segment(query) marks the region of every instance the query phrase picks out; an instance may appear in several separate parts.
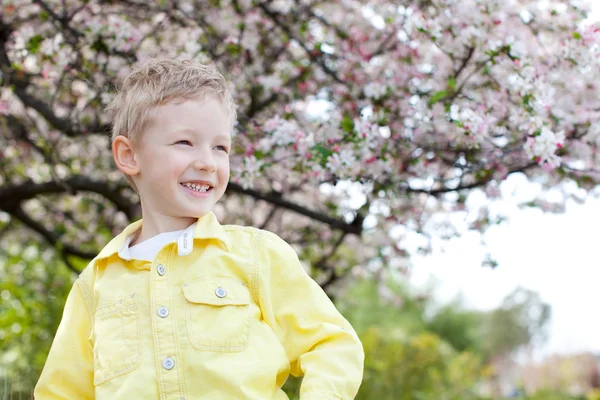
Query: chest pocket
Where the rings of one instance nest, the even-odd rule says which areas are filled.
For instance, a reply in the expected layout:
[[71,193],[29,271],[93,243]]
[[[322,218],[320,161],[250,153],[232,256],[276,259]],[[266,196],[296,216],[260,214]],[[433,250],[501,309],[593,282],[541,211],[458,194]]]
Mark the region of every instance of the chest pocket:
[[242,351],[247,347],[250,331],[250,315],[249,311],[250,293],[245,283],[231,278],[205,278],[183,283],[183,292],[186,299],[186,321],[189,337],[192,345],[199,350],[225,352],[237,352]]
[[141,341],[139,317],[136,294],[117,300],[118,301],[99,307],[96,312],[92,340],[94,344],[94,384],[99,385],[115,377],[129,372],[136,368],[141,362]]

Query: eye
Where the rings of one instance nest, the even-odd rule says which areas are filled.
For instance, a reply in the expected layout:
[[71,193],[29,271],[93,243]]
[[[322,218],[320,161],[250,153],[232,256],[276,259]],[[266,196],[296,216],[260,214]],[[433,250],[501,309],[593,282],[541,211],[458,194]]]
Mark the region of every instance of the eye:
[[188,140],[180,140],[174,143],[176,144],[180,144],[188,146],[192,146],[192,143]]
[[215,150],[216,149],[220,151],[224,151],[222,152],[228,153],[228,148],[225,146],[218,145],[220,146],[215,146]]

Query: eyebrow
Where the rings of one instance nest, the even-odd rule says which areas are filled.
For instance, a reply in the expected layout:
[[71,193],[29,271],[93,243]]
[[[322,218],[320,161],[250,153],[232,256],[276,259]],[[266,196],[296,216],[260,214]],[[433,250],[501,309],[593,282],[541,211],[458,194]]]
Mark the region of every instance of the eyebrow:
[[[172,132],[174,134],[189,134],[196,135],[202,132],[196,130],[185,128],[183,129],[177,129]],[[231,136],[226,134],[219,134],[215,136],[215,139],[219,140],[223,140],[230,141],[232,140]]]
[[219,134],[221,135],[217,135],[216,138],[217,140],[221,140],[222,138],[222,140],[231,141],[231,136],[229,135]]

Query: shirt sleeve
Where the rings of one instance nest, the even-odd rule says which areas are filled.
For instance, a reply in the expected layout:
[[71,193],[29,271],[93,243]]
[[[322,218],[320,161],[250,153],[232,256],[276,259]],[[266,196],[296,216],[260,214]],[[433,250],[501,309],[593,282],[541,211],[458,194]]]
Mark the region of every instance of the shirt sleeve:
[[89,294],[86,283],[79,278],[73,286],[68,296],[61,321],[57,331],[44,367],[34,391],[35,400],[94,399],[93,370],[93,352],[92,345],[89,339],[92,327],[90,311],[88,308]]
[[284,347],[291,366],[291,373],[295,376],[304,376],[300,392],[300,400],[349,400],[355,398],[362,380],[364,364],[364,352],[363,347],[356,333],[350,324],[339,312],[320,286],[306,273],[292,247],[276,235],[265,232],[259,245],[258,272],[259,277],[258,292],[259,301],[265,321],[270,325]]

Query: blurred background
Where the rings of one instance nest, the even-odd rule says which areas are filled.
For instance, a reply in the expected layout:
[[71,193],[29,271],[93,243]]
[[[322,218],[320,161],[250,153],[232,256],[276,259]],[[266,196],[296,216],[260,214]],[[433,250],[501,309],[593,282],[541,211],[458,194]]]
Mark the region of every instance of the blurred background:
[[[79,272],[116,233],[141,216],[137,196],[113,165],[110,153],[110,123],[104,109],[133,65],[153,57],[185,57],[216,65],[229,81],[238,105],[230,186],[215,211],[221,222],[249,225],[274,231],[294,246],[307,269],[358,331],[366,351],[365,377],[357,399],[557,399],[600,399],[600,322],[595,314],[600,301],[597,242],[600,222],[599,175],[600,115],[600,4],[591,1],[511,0],[334,0],[204,0],[158,1],[0,0],[0,397],[30,398],[60,320],[66,296]],[[285,387],[292,400],[298,398],[299,378],[290,378]]]

